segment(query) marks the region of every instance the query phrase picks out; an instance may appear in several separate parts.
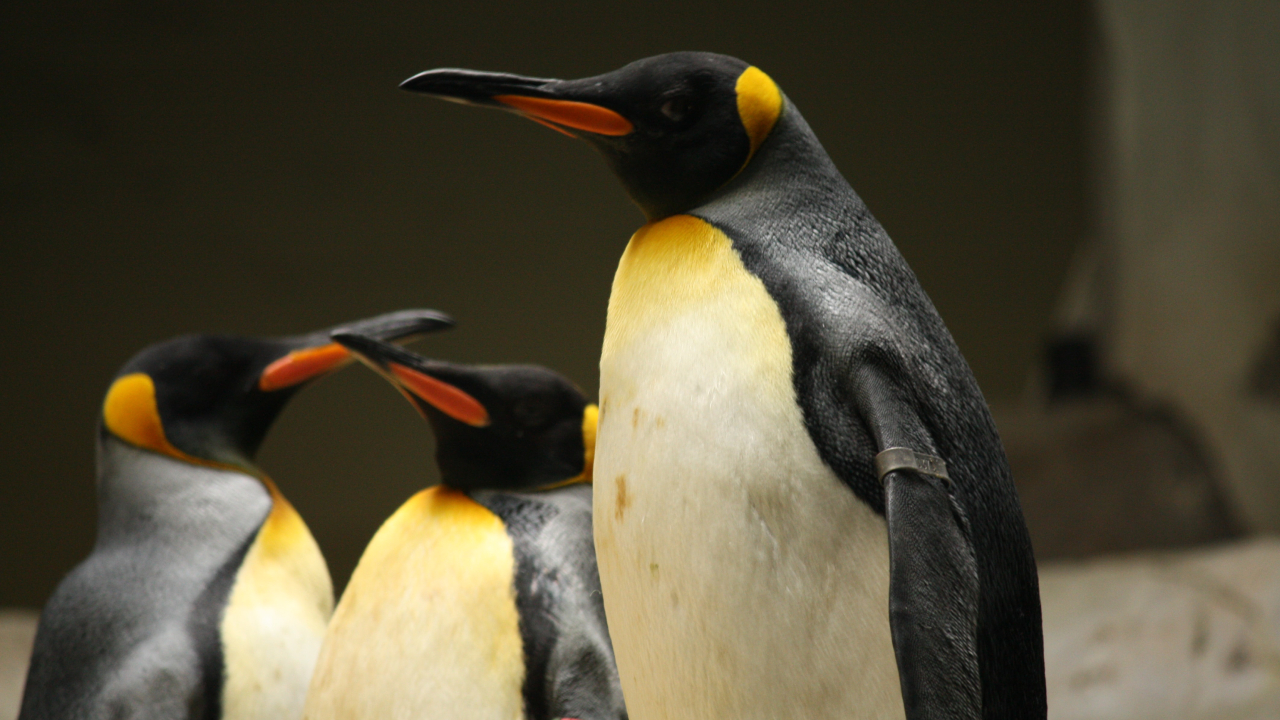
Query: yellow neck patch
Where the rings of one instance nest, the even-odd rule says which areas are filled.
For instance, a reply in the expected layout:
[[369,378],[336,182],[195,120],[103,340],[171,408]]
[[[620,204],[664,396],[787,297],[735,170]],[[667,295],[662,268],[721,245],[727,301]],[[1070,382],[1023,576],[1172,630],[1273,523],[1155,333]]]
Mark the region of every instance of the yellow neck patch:
[[272,508],[239,568],[219,626],[222,643],[224,674],[222,697],[223,718],[301,717],[303,701],[334,605],[332,584],[323,556],[304,522],[269,479],[261,478],[272,497]]
[[782,108],[782,96],[777,86],[765,73],[752,65],[741,74],[737,81],[735,89],[739,114],[750,141],[750,150],[746,163],[750,160],[770,133],[780,116]]

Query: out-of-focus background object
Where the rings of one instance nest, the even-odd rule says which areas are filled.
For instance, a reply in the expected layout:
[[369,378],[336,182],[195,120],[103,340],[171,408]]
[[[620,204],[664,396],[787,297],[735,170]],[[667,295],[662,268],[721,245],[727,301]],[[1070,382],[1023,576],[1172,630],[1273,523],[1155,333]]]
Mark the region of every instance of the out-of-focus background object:
[[1240,535],[1280,531],[1280,40],[1280,3],[1265,1],[1165,0],[1147,3],[1099,0],[1094,35],[1095,88],[1091,128],[1093,213],[1090,236],[1079,246],[1059,301],[1043,365],[1033,372],[1027,398],[1020,404],[996,403],[997,415],[1040,557],[1083,557],[1101,552],[1194,545]]
[[[1094,160],[1094,221],[1067,277],[1043,365],[1034,372],[1023,403],[999,406],[997,414],[1040,558],[1084,558],[1148,548],[1178,548],[1280,531],[1280,145],[1280,4],[1267,1],[1167,0],[1149,3],[1097,0]],[[1059,720],[1162,718],[1262,720],[1280,717],[1280,544],[1269,538],[1214,549],[1072,562],[1041,562],[1050,717]]]
[[[465,112],[395,91],[398,81],[426,67],[460,66],[577,78],[671,49],[711,49],[759,64],[783,86],[913,266],[973,367],[1002,431],[1042,568],[1051,718],[1280,718],[1280,546],[1256,535],[1280,531],[1280,41],[1280,3],[1200,0],[869,4],[746,1],[720,8],[665,0],[636,7],[407,4],[362,7],[162,5],[137,0],[72,9],[50,3],[0,11],[7,112],[0,114],[0,232],[6,239],[6,282],[0,284],[10,342],[0,359],[8,390],[0,412],[7,476],[0,484],[0,606],[38,607],[93,541],[92,429],[108,378],[140,346],[185,331],[279,334],[402,307],[434,306],[457,315],[461,326],[416,348],[464,362],[538,361],[564,371],[591,394],[610,278],[626,238],[642,220],[587,148],[504,114]],[[404,451],[425,434],[411,412],[371,375],[353,369],[302,394],[282,417],[260,457],[311,526],[341,586],[378,523],[433,474],[423,454]],[[0,720],[11,707],[33,621],[30,613],[0,614]]]
[[1092,323],[1099,338],[1105,372],[1140,395],[1168,403],[1198,429],[1247,530],[1280,532],[1280,401],[1274,390],[1280,382],[1280,155],[1280,4],[1265,0],[1134,3],[1112,0],[1099,3],[1105,61],[1099,178],[1101,201],[1095,267],[1080,270],[1100,277],[1079,313],[1080,330]]

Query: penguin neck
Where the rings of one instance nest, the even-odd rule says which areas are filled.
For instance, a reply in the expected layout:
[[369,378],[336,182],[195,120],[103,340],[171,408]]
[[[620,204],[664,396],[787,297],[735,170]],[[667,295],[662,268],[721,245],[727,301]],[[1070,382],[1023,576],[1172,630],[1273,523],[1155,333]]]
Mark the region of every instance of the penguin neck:
[[135,447],[103,432],[98,445],[98,545],[129,536],[141,536],[167,528],[191,534],[237,532],[237,527],[256,528],[272,505],[271,493],[263,479],[236,468],[203,466]]
[[[788,202],[796,202],[816,190],[826,195],[856,196],[806,121],[789,99],[784,99],[784,110],[769,135],[744,168],[703,203],[687,212],[702,218],[704,208],[713,213],[727,205],[750,203],[763,207]],[[775,211],[795,208],[770,208]]]
[[496,477],[492,476],[484,477],[465,472],[446,472],[442,470],[440,485],[450,490],[456,491],[470,497],[476,493],[489,490],[501,492],[507,492],[521,490],[521,485],[507,477]]
[[[798,252],[817,262],[829,263],[893,305],[907,305],[918,317],[937,318],[911,269],[890,238],[840,172],[797,109],[788,100],[775,128],[746,167],[708,201],[688,212],[727,233],[750,272],[760,277],[769,276],[767,269],[795,265],[783,255]],[[780,287],[770,291],[786,292]]]

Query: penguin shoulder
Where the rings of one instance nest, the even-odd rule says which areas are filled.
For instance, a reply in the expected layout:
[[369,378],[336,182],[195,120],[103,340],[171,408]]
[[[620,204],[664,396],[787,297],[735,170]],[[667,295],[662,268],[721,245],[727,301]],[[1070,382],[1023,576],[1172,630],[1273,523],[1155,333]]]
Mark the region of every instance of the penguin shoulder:
[[[108,437],[102,443],[99,450],[100,474],[98,485],[98,532],[95,553],[114,547],[126,548],[140,561],[145,557],[154,564],[181,561],[201,568],[209,562],[220,564],[227,554],[255,534],[273,505],[270,493],[260,479],[235,469],[196,465],[138,448]],[[139,561],[138,569],[155,577],[155,568]]]
[[501,518],[511,536],[516,563],[515,584],[517,605],[520,609],[522,642],[530,679],[537,679],[536,683],[525,682],[524,695],[531,716],[615,718],[626,717],[605,616],[592,532],[592,486],[580,484],[543,492],[476,492],[473,497]]

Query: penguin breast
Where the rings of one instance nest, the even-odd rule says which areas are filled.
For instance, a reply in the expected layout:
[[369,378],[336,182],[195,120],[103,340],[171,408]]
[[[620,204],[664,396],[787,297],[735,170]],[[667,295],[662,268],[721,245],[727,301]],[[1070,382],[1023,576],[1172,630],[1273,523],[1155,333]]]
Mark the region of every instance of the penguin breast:
[[902,717],[902,708],[888,622],[888,557],[885,525],[824,464],[805,427],[792,382],[792,352],[783,316],[761,281],[744,267],[729,237],[697,217],[677,216],[642,227],[628,244],[614,280],[601,363],[601,416],[596,454],[594,524],[601,582],[622,685],[632,718]]
[[500,518],[462,493],[439,485],[416,494],[383,524],[365,551],[334,614],[317,662],[303,716],[309,720],[426,717],[444,720],[522,720],[525,667],[513,581],[515,566],[511,541]]
[[255,537],[236,576],[220,625],[225,668],[222,704],[224,719],[269,720],[300,715],[321,643],[333,609],[333,594],[330,576],[318,546],[301,517],[281,494],[271,486],[273,507]]

